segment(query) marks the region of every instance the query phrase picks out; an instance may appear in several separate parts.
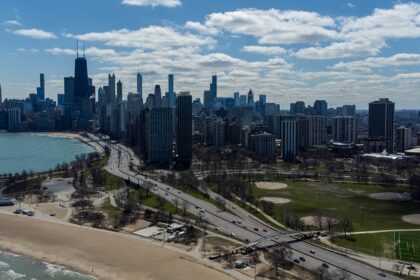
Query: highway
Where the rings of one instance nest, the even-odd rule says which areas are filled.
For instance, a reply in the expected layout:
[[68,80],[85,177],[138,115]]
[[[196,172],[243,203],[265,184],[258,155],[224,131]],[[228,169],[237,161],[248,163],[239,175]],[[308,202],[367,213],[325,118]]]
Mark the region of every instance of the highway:
[[[236,238],[245,242],[257,243],[259,247],[269,247],[282,242],[289,242],[293,255],[292,259],[303,256],[306,260],[299,264],[314,271],[324,263],[328,264],[330,272],[338,268],[345,270],[351,274],[351,279],[367,279],[371,280],[380,279],[384,279],[384,277],[379,275],[380,270],[356,261],[346,256],[303,241],[293,242],[295,239],[289,235],[293,232],[282,231],[271,227],[265,224],[254,217],[248,216],[249,218],[243,216],[245,210],[241,209],[242,213],[239,217],[227,212],[221,210],[211,203],[198,199],[171,186],[137,173],[130,171],[129,164],[132,159],[132,154],[127,148],[119,144],[112,144],[102,141],[98,136],[90,135],[91,138],[103,146],[108,145],[111,149],[111,155],[108,164],[105,169],[112,174],[140,185],[150,185],[150,191],[163,198],[174,203],[174,199],[178,200],[178,204],[181,209],[184,202],[187,206],[187,211],[203,219],[217,227],[219,231]],[[400,278],[386,273],[386,279],[400,279]]]

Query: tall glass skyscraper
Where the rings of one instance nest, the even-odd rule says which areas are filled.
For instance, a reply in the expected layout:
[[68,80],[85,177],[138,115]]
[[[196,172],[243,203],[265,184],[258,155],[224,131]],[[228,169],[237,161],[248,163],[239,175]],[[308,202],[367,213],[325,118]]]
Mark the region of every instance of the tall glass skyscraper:
[[176,102],[176,143],[178,158],[178,162],[184,167],[189,167],[191,163],[192,155],[192,96],[187,92],[183,92],[177,97]]
[[137,77],[137,92],[140,96],[142,98],[143,87],[142,86],[142,76],[138,70]]
[[369,102],[369,118],[368,133],[370,138],[375,138],[386,141],[387,151],[388,153],[392,153],[394,150],[394,116],[395,104],[387,98],[381,98],[377,101]]
[[41,86],[37,87],[37,96],[39,100],[44,100],[45,98],[45,82],[44,75],[42,72],[40,75],[40,85]]

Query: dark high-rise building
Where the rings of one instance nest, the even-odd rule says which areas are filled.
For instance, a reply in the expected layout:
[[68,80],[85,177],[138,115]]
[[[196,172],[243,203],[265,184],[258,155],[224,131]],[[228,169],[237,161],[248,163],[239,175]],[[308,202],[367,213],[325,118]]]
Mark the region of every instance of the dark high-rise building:
[[140,96],[142,98],[143,89],[142,82],[142,76],[138,70],[137,77],[137,92]]
[[179,163],[183,166],[188,167],[190,166],[192,157],[192,97],[188,91],[179,95],[176,100],[176,143],[178,158]]
[[369,119],[368,132],[369,138],[383,140],[387,142],[387,152],[391,154],[394,150],[394,116],[395,104],[387,98],[381,98],[377,101],[369,102]]
[[162,100],[161,91],[160,85],[155,85],[154,94],[154,107],[161,107]]
[[284,161],[292,161],[295,159],[298,149],[298,143],[297,139],[298,129],[298,121],[293,119],[286,119],[281,122],[282,150],[282,156]]
[[169,74],[168,77],[168,90],[167,97],[168,107],[173,108],[175,107],[176,98],[174,90],[174,76],[173,74]]
[[122,93],[123,89],[122,91],[122,82],[119,80],[117,83],[117,102],[121,102],[123,98]]
[[317,115],[320,115],[325,116],[327,114],[328,106],[327,102],[324,100],[316,100],[314,103],[314,109]]
[[248,97],[247,104],[248,107],[254,108],[255,105],[254,100],[254,96],[251,88],[248,93]]
[[298,101],[294,103],[291,103],[290,106],[290,114],[305,114],[306,110],[305,102],[303,101]]
[[210,88],[212,99],[213,104],[215,103],[218,95],[217,92],[218,94],[217,86],[218,88],[217,81],[217,76],[214,74],[212,77],[212,81],[210,87]]
[[147,119],[147,137],[148,159],[149,164],[158,166],[163,167],[169,167],[172,162],[172,148],[173,150],[172,141],[172,128],[173,124],[172,113],[172,109],[170,108],[156,107],[158,108],[152,108],[149,113]]
[[39,100],[44,100],[45,98],[45,83],[44,74],[41,73],[40,76],[40,85],[41,86],[37,87],[37,96]]
[[401,126],[396,129],[396,150],[399,152],[403,152],[411,147],[411,129],[407,127],[403,126]]
[[204,107],[207,109],[211,109],[213,104],[212,101],[211,91],[207,90],[206,89],[203,93]]
[[332,124],[332,137],[334,141],[345,143],[350,143],[355,144],[356,142],[357,137],[356,133],[357,129],[357,121],[355,117],[347,116],[337,116],[332,119],[333,123]]

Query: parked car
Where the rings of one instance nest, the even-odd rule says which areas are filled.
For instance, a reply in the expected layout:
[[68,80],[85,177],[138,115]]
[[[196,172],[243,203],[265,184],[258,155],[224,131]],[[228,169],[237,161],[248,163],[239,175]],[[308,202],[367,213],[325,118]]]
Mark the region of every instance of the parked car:
[[300,258],[299,256],[299,260],[303,262],[307,261],[306,260],[302,255]]
[[14,214],[22,214],[23,212],[23,210],[18,208],[18,210],[17,208],[14,212]]
[[310,250],[310,252],[311,254],[315,254],[315,250]]

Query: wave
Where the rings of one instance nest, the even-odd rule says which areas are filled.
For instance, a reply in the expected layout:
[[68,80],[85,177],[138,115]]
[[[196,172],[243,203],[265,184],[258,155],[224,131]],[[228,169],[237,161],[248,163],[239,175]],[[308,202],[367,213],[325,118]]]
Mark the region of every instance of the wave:
[[58,265],[51,264],[49,263],[43,262],[46,267],[45,272],[47,274],[52,277],[60,276],[79,277],[77,278],[83,279],[96,280],[96,278],[91,276],[85,275],[81,273],[69,270],[62,266]]
[[12,270],[7,270],[9,271],[0,272],[0,279],[7,280],[11,280],[22,279],[27,276],[25,274],[21,274],[16,272]]
[[0,269],[2,269],[10,267],[11,266],[7,263],[0,261]]

